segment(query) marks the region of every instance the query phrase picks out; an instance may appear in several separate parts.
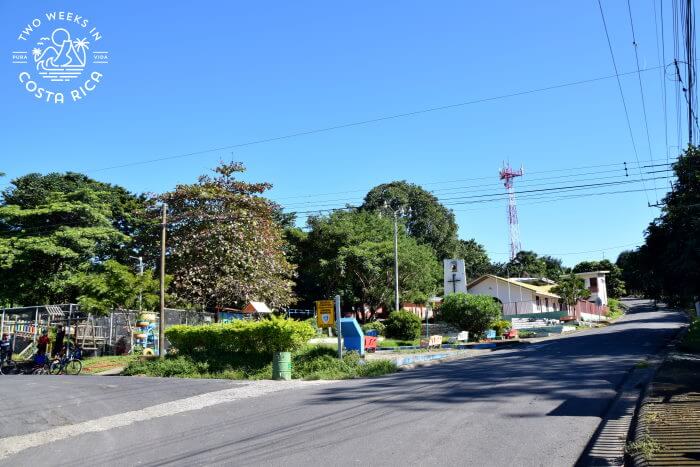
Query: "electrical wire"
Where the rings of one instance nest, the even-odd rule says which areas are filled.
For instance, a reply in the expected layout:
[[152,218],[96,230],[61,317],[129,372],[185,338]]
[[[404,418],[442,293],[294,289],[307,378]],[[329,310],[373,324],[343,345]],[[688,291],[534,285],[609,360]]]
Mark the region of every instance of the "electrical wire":
[[[625,114],[626,121],[636,161],[638,165],[641,165],[630,121],[629,113],[625,99],[616,63],[608,29],[602,5],[601,0],[597,0],[601,17],[603,24],[606,38],[616,76],[617,76],[617,82],[619,91]],[[651,207],[651,205],[648,193],[645,191],[648,206]],[[644,188],[646,189],[646,185],[643,181]],[[640,174],[641,176],[641,169]]]
[[[273,137],[266,138],[235,144],[186,153],[131,162],[88,170],[87,173],[91,173],[136,166],[194,156],[284,140],[326,132],[377,123],[389,120],[404,118],[429,113],[453,109],[472,105],[517,97],[602,81],[616,77],[619,82],[619,77],[637,73],[637,71],[619,73],[616,67],[614,75],[610,75],[558,84],[537,88],[477,99],[412,111],[330,126]],[[659,66],[644,68],[644,72],[658,70]]]
[[[644,92],[639,63],[638,50],[638,44],[636,38],[631,8],[630,0],[627,0],[627,4],[632,35],[636,67],[638,71],[637,76],[639,85],[643,114],[643,119],[648,145],[649,159],[653,160],[652,152],[652,148],[649,129]],[[653,184],[657,205],[659,201],[656,183]],[[657,42],[657,53],[658,51],[658,40]],[[656,16],[654,16],[655,20]]]

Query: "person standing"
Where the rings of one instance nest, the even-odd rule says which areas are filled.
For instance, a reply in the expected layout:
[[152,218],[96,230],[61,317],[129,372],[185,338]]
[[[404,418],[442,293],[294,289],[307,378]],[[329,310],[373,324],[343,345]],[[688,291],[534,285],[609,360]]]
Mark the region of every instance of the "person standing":
[[62,325],[58,325],[55,340],[51,352],[51,357],[53,358],[61,352],[64,344],[65,334],[65,330]]

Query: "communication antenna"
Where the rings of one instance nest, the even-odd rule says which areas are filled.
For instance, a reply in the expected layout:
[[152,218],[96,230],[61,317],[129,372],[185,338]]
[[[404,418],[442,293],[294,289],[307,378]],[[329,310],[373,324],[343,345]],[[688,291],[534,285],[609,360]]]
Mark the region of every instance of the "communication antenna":
[[513,187],[513,179],[524,175],[524,171],[522,167],[517,171],[511,168],[509,164],[504,162],[503,166],[499,173],[499,178],[504,181],[504,185],[508,196],[508,221],[510,232],[510,258],[512,261],[520,250],[521,252],[521,246],[519,236],[519,229],[515,193]]

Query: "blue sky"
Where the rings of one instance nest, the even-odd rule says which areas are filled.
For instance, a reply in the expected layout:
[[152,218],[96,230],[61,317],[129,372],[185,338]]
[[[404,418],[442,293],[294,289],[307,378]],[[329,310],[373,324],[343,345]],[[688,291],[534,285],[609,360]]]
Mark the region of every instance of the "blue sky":
[[[515,185],[522,190],[623,180],[622,161],[637,166],[615,78],[277,141],[115,169],[99,169],[249,142],[391,115],[611,75],[613,69],[596,0],[489,3],[485,1],[403,2],[270,2],[16,1],[0,0],[0,104],[0,169],[8,175],[0,184],[27,172],[79,171],[137,192],[159,192],[196,179],[222,159],[243,161],[249,170],[246,179],[274,183],[270,196],[292,210],[305,211],[357,202],[373,185],[401,178],[422,185],[446,199],[503,192],[496,174],[504,159],[527,172]],[[523,198],[518,205],[522,248],[561,256],[569,266],[583,259],[616,258],[619,251],[641,243],[644,229],[659,211],[646,205],[662,197],[669,182],[647,180],[647,192],[559,199]],[[18,83],[18,66],[10,63],[9,54],[17,48],[17,35],[28,22],[48,11],[72,11],[88,19],[103,35],[98,47],[110,51],[110,62],[99,69],[105,74],[97,88],[81,101],[53,105],[35,98]],[[661,73],[657,70],[641,73],[651,145],[647,143],[637,74],[621,77],[641,165],[652,159],[666,160]],[[473,238],[485,245],[493,260],[507,260],[508,238],[505,201],[474,204],[447,204],[455,210],[462,238]],[[602,0],[619,70],[624,73],[636,70],[626,1]],[[653,0],[631,2],[641,68],[659,66]],[[673,82],[667,80],[669,145],[677,145]],[[640,183],[598,188],[597,192],[641,188]],[[666,62],[671,62],[670,22],[666,21]]]

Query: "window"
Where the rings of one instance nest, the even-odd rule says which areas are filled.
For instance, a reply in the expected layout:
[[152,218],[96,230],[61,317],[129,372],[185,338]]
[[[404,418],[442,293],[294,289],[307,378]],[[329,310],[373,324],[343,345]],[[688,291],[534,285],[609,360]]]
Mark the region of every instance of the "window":
[[593,277],[589,279],[589,290],[593,293],[597,293],[598,291],[598,289],[597,278]]
[[548,298],[545,298],[545,311],[549,311],[549,303]]
[[536,296],[535,301],[537,311],[541,311],[540,305],[541,307],[540,301],[540,297]]

